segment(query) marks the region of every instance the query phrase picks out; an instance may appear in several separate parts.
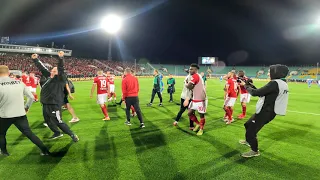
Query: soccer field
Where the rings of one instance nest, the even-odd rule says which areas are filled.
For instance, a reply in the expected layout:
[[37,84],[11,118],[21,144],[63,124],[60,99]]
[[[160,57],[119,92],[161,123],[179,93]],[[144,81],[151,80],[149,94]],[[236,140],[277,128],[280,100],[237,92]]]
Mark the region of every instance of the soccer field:
[[[319,179],[320,165],[320,110],[319,95],[320,89],[315,85],[309,89],[306,84],[289,83],[290,92],[288,112],[285,117],[278,116],[263,128],[258,135],[261,156],[250,159],[240,158],[240,153],[248,151],[248,147],[238,144],[239,140],[244,138],[244,123],[254,111],[257,98],[253,98],[248,107],[248,115],[246,119],[237,121],[227,126],[222,120],[224,113],[222,109],[223,99],[223,83],[217,80],[209,79],[207,83],[207,93],[209,97],[209,104],[204,134],[200,137],[188,129],[189,124],[186,112],[178,127],[173,127],[174,118],[179,110],[180,94],[182,87],[182,79],[177,79],[175,103],[168,103],[169,95],[164,93],[164,107],[157,107],[159,101],[156,97],[152,108],[146,106],[150,99],[152,87],[152,78],[140,78],[140,104],[145,121],[146,129],[140,129],[138,119],[133,117],[131,127],[124,125],[125,119],[125,112],[121,107],[109,106],[109,113],[111,121],[103,122],[101,110],[96,103],[95,98],[91,99],[89,97],[92,82],[75,82],[76,91],[75,100],[70,101],[80,119],[79,123],[71,125],[72,129],[80,138],[79,143],[72,143],[70,138],[66,134],[63,138],[56,140],[46,140],[53,133],[42,125],[41,107],[39,103],[33,105],[28,115],[30,125],[35,134],[39,136],[50,149],[50,151],[56,153],[55,157],[41,157],[38,149],[13,126],[9,130],[7,134],[8,150],[11,156],[7,157],[0,157],[0,180],[14,179],[18,180],[57,179],[61,180],[68,179],[122,179],[126,180],[139,179],[157,180],[164,179]],[[121,94],[120,80],[116,80],[116,90],[119,99]],[[71,118],[68,112],[64,110],[63,118],[67,123]],[[238,102],[235,107],[235,117],[241,112],[241,107]],[[267,82],[255,82],[257,88],[262,86]]]

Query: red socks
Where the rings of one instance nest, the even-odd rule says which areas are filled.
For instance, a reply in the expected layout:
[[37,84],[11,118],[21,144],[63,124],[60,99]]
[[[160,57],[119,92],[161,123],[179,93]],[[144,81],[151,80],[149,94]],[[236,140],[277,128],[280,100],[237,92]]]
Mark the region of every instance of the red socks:
[[200,123],[200,129],[202,129],[203,131],[205,123],[205,118],[201,118]]
[[246,106],[242,106],[242,114],[245,115],[246,115]]
[[34,94],[34,97],[37,102],[38,98],[37,94]]
[[105,104],[102,108],[101,106],[101,109],[105,117],[108,117],[108,113],[106,105]]
[[191,120],[197,124],[200,124],[197,118],[193,113],[190,117],[189,115],[190,120]]
[[234,110],[230,107],[229,107],[231,115],[230,113],[231,117],[232,120],[233,111]]
[[232,116],[233,110],[230,109],[232,108],[227,107],[225,110],[228,117],[228,120],[232,121],[230,120],[232,120]]

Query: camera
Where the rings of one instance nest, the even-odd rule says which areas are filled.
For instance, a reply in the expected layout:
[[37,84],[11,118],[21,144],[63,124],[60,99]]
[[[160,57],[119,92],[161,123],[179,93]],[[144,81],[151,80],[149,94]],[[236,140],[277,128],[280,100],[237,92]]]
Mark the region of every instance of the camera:
[[246,80],[247,82],[246,78],[242,77],[238,77],[237,80],[238,83],[242,83],[240,82],[243,81],[246,83],[247,83]]

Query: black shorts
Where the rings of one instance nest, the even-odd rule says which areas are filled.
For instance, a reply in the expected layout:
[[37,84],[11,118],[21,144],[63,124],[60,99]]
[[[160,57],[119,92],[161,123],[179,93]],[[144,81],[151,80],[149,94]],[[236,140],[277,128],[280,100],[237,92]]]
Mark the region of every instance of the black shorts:
[[64,100],[64,104],[65,104],[69,103],[68,99],[68,95],[65,95]]

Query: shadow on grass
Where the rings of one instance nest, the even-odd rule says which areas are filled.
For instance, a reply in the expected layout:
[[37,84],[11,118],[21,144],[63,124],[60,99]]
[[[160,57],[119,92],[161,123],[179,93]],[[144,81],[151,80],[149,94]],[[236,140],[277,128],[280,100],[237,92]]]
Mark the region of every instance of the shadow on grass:
[[[205,134],[201,136],[197,136],[193,133],[195,132],[185,130],[180,128],[177,128],[181,131],[189,135],[197,137],[201,140],[205,141],[211,144],[212,144],[213,148],[215,148],[221,156],[208,162],[202,164],[198,164],[182,172],[186,174],[193,172],[193,177],[197,177],[201,179],[204,175],[206,171],[210,171],[211,177],[206,177],[207,179],[211,179],[232,170],[235,166],[232,166],[234,162],[238,163],[242,163],[246,161],[246,160],[240,157],[240,151],[236,150],[225,144],[219,141],[214,137],[207,134]],[[231,162],[225,165],[214,168],[218,164],[228,160],[232,161]]]
[[[140,165],[141,170],[143,173],[146,179],[173,179],[174,176],[177,179],[184,179],[183,174],[179,173],[179,171],[175,163],[175,161],[168,149],[164,135],[160,129],[150,121],[145,122],[147,130],[138,128],[133,129],[133,128],[130,129],[131,135],[136,148],[136,153],[138,161]],[[143,115],[144,119],[146,117]]]
[[[273,154],[265,152],[263,152],[260,156],[255,158],[249,159],[244,163],[240,163],[246,166],[252,168],[253,171],[258,172],[268,172],[274,176],[277,176],[278,179],[319,179],[318,172],[319,174],[319,168],[316,168],[302,164],[296,162],[300,162],[296,159],[292,159],[288,160],[288,159],[282,157],[276,156]],[[272,174],[274,173],[276,168],[281,168],[281,170],[276,170],[277,175]]]
[[[94,164],[92,168],[92,170],[98,172],[96,173],[92,173],[98,176],[97,177],[92,179],[101,179],[102,176],[108,179],[118,179],[118,163],[117,156],[118,156],[115,143],[114,137],[109,137],[108,133],[107,132],[107,124],[105,123],[101,129],[99,135],[96,137],[95,142],[94,160]],[[88,156],[85,154],[84,159]]]
[[[275,133],[276,132],[271,132],[266,135],[262,136],[263,137],[267,137],[267,138],[278,142],[278,141],[296,145],[303,146],[316,150],[319,150],[320,144],[320,142],[318,141],[314,141],[312,140],[312,146],[310,145],[310,141],[304,139],[307,137],[312,137],[312,139],[315,139],[319,135],[311,132],[307,130],[298,129],[294,128],[288,128],[284,130],[280,130]],[[263,145],[268,148],[263,148],[266,149],[272,147],[271,143],[270,145]],[[272,143],[274,142],[269,142]]]
[[[73,143],[71,142],[56,152],[53,152],[51,156],[40,156],[40,151],[38,147],[34,147],[30,152],[17,162],[17,164],[23,165],[34,164],[39,164],[39,168],[36,172],[40,180],[41,179],[46,179],[51,172],[60,162],[62,158],[66,155],[69,149]],[[50,145],[46,144],[49,149],[53,144],[52,142]],[[26,169],[21,169],[24,170]]]

